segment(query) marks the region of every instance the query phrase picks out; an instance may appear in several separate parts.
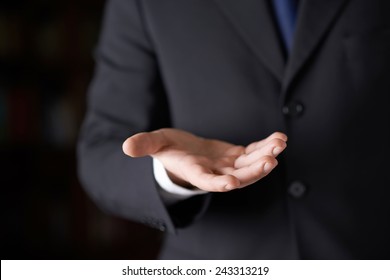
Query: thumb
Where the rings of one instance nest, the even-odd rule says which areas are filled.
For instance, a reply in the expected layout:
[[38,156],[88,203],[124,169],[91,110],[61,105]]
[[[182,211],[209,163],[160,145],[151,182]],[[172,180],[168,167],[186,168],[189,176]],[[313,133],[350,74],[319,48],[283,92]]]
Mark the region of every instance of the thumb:
[[153,155],[169,144],[165,136],[159,131],[155,131],[153,132],[144,132],[136,134],[132,136],[125,140],[122,146],[123,152],[127,155],[133,157],[140,157],[149,155]]

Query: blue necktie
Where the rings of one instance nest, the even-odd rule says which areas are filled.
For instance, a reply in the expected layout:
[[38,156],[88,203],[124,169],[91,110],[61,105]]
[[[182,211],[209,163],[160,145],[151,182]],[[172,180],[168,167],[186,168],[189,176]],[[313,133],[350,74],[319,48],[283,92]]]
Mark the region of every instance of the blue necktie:
[[298,0],[272,0],[274,11],[281,35],[284,45],[288,53],[292,49],[293,38],[295,29],[297,13],[297,4]]

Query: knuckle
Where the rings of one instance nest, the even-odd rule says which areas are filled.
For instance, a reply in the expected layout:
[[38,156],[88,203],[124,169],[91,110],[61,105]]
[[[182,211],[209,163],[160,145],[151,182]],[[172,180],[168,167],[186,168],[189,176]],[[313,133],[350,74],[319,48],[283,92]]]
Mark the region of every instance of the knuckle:
[[264,162],[275,163],[276,161],[276,159],[272,156],[267,155],[262,158]]
[[276,139],[271,140],[270,145],[274,147],[276,147],[285,148],[286,146],[286,145],[285,141],[284,141],[280,139],[274,138]]
[[275,132],[269,137],[274,138],[276,138],[284,140],[286,140],[286,135],[280,132]]
[[269,141],[269,145],[276,146],[281,146],[283,142],[282,140],[278,138],[275,138]]

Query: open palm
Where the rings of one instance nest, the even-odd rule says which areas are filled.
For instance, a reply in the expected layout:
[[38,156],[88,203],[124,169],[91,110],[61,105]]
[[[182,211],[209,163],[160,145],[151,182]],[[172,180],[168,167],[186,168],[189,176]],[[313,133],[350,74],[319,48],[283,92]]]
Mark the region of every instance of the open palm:
[[123,144],[123,149],[124,153],[132,157],[151,156],[159,160],[164,166],[167,171],[170,178],[176,183],[185,187],[196,187],[205,191],[222,192],[247,186],[259,180],[268,174],[277,164],[276,156],[280,154],[286,147],[287,136],[279,132],[274,133],[267,138],[258,142],[254,142],[245,147],[231,144],[223,141],[201,138],[182,130],[165,128],[151,132],[139,133],[127,139]]

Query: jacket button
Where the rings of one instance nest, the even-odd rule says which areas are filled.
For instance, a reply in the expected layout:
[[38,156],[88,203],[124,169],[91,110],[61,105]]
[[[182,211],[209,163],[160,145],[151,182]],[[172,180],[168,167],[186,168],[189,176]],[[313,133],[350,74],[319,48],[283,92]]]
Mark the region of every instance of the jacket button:
[[295,117],[299,116],[303,114],[304,108],[303,104],[297,101],[294,101],[289,104],[282,107],[282,112],[285,116],[290,117]]
[[302,182],[298,181],[293,181],[288,188],[288,192],[290,195],[291,196],[295,198],[299,198],[303,197],[307,190],[307,188]]

